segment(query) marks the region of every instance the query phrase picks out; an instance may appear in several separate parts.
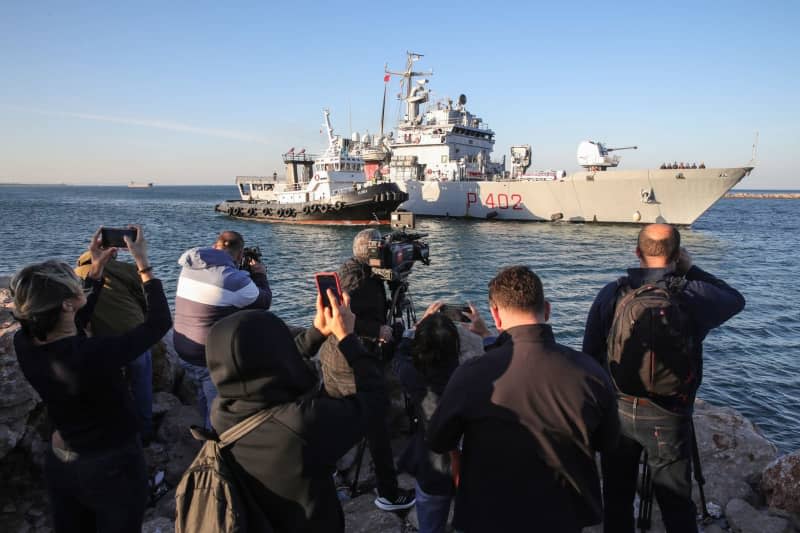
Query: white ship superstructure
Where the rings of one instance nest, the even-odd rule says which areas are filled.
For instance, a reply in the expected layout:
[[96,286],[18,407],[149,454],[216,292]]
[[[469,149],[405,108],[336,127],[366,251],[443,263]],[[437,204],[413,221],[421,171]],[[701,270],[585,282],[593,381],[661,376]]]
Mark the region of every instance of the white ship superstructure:
[[466,98],[463,94],[454,102],[448,99],[431,103],[427,77],[433,72],[414,72],[413,65],[422,55],[409,53],[405,71],[388,73],[402,78],[405,113],[397,126],[396,134],[386,138],[391,149],[389,175],[410,197],[401,207],[420,215],[487,218],[502,220],[560,220],[576,222],[648,223],[665,222],[688,226],[753,169],[752,163],[742,167],[721,168],[616,170],[621,158],[611,152],[637,147],[607,148],[602,142],[584,141],[578,147],[578,162],[584,170],[568,174],[565,170],[529,171],[532,150],[526,145],[512,147],[511,170],[507,172],[505,161],[491,161],[496,133],[485,123],[466,109]]
[[284,179],[279,179],[276,173],[271,176],[236,176],[236,184],[241,200],[229,200],[217,205],[214,210],[236,217],[268,221],[277,221],[297,223],[350,224],[387,223],[389,215],[406,197],[397,184],[375,179],[367,179],[365,173],[365,161],[361,154],[362,150],[369,147],[355,136],[350,139],[334,135],[328,110],[324,110],[325,126],[327,133],[328,147],[321,156],[308,155],[303,148],[297,152],[292,148],[282,155],[287,171]]

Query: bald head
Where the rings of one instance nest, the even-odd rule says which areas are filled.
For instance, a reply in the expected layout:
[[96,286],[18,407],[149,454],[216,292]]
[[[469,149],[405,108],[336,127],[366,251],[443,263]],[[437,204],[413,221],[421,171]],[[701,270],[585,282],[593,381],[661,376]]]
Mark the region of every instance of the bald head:
[[665,267],[678,259],[680,252],[680,234],[677,229],[668,224],[651,224],[644,227],[640,232],[638,238],[637,251],[637,255],[642,262],[642,266],[653,268]]

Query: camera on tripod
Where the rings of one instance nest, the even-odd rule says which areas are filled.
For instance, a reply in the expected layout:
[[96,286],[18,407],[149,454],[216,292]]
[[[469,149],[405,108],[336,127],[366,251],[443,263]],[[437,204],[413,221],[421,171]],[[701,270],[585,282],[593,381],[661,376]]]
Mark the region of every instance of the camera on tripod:
[[367,261],[374,275],[388,282],[403,280],[408,276],[415,261],[419,261],[426,265],[430,265],[429,250],[429,245],[421,239],[427,235],[402,231],[394,231],[382,236],[380,240],[369,241],[368,248]]
[[239,264],[239,270],[245,270],[250,271],[250,264],[252,259],[256,262],[261,262],[262,254],[261,249],[257,246],[252,247],[245,247],[242,252],[242,257]]

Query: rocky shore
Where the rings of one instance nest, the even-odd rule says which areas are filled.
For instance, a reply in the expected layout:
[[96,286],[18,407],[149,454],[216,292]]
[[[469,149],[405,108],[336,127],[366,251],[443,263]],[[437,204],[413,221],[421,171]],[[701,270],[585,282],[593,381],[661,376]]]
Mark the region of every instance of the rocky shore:
[[[800,531],[800,451],[779,457],[776,447],[766,439],[755,425],[731,408],[714,406],[698,399],[695,415],[695,424],[706,483],[705,492],[713,522],[703,526],[705,532],[786,533]],[[41,473],[41,469],[48,446],[46,413],[35,391],[27,384],[16,362],[12,339],[19,326],[11,316],[12,302],[6,287],[8,280],[0,277],[0,479],[0,531],[8,533],[42,533],[52,531]],[[188,432],[188,426],[202,423],[195,407],[196,385],[184,377],[168,335],[161,348],[154,351],[154,415],[158,429],[156,438],[145,450],[151,476],[163,471],[165,494],[154,500],[146,515],[143,532],[173,532],[174,506],[174,487],[200,447]],[[386,513],[374,508],[372,490],[374,481],[367,450],[360,476],[361,495],[350,499],[342,493],[348,533],[384,532],[401,533],[417,531],[415,510],[404,513]],[[345,472],[343,482],[350,481],[355,470],[355,455],[352,450],[340,461],[339,468]],[[654,504],[652,532],[663,532],[658,507]],[[405,439],[400,427],[393,443],[396,454],[403,449]],[[401,485],[412,488],[414,479],[401,474]],[[584,531],[593,533],[603,531],[599,525]],[[695,487],[695,495],[699,506],[699,496]]]

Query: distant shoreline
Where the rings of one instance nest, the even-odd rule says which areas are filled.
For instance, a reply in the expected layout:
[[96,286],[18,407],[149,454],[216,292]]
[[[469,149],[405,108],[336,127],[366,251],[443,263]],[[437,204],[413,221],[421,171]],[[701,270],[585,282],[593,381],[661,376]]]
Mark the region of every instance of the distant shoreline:
[[800,192],[755,192],[744,191],[740,192],[729,192],[725,194],[724,198],[735,199],[800,199]]
[[[800,189],[742,189],[728,192],[722,197],[728,199],[800,199]],[[130,189],[127,184],[87,184],[63,183],[30,183],[8,182],[0,182],[0,187],[109,187]],[[233,184],[163,184],[141,189],[146,190],[153,190],[158,188],[179,187],[219,187],[236,188]]]

